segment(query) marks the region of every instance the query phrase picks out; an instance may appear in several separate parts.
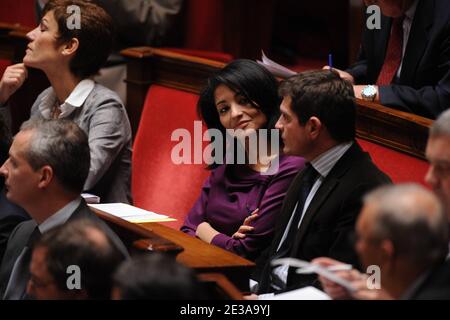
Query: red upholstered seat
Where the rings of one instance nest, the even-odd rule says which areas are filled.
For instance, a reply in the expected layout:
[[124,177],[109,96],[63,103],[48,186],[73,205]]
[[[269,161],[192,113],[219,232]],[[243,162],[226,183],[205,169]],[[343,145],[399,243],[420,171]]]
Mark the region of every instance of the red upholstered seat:
[[28,27],[33,27],[37,25],[36,21],[35,4],[35,0],[0,0],[0,22],[9,23],[17,23],[23,26]]
[[204,164],[185,164],[177,165],[172,162],[171,156],[172,148],[180,142],[171,141],[171,134],[175,129],[184,128],[190,132],[193,138],[194,120],[198,120],[196,112],[197,95],[174,89],[153,85],[148,92],[134,144],[132,164],[133,168],[132,179],[132,190],[135,206],[159,213],[167,214],[179,220],[167,224],[172,227],[179,228],[182,224],[187,213],[199,195],[203,183],[209,173]]
[[359,138],[358,141],[364,150],[370,154],[375,164],[384,172],[389,175],[394,183],[415,182],[427,186],[425,183],[424,178],[428,168],[428,165],[426,161],[405,154]]

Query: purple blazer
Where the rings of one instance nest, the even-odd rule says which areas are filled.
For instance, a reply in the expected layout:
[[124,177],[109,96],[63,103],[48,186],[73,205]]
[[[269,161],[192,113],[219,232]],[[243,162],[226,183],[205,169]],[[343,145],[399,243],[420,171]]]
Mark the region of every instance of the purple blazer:
[[[181,229],[184,232],[194,236],[198,225],[203,222],[209,222],[212,227],[220,233],[213,238],[211,243],[224,249],[253,260],[271,243],[276,219],[278,218],[284,197],[292,180],[304,166],[304,158],[281,155],[279,161],[279,171],[273,175],[262,175],[244,165],[222,165],[214,169],[203,185],[200,196],[188,214]],[[243,239],[233,239],[232,235],[237,231],[244,221],[255,208],[259,208],[258,217],[250,224],[255,228]]]

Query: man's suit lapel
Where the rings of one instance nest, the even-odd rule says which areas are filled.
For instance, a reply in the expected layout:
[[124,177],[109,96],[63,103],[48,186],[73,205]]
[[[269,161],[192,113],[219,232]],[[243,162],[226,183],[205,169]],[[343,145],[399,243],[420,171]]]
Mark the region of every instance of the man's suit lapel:
[[277,249],[283,235],[285,231],[287,225],[293,213],[294,209],[299,197],[300,188],[304,173],[304,169],[302,171],[298,173],[291,184],[285,197],[285,200],[282,207],[281,211],[282,215],[279,221],[276,226],[275,233],[275,241],[272,242],[274,245],[271,252],[275,253]]
[[403,59],[401,74],[400,75],[401,83],[412,84],[415,74],[417,70],[417,66],[419,63],[429,42],[428,32],[433,23],[433,13],[435,4],[435,0],[421,0],[417,6],[416,13],[411,26],[410,33],[405,53],[406,53]]

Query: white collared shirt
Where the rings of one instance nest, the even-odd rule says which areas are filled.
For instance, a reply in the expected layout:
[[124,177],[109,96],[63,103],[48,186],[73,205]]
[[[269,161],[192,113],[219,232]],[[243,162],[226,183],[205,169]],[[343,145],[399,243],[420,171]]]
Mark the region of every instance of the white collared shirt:
[[38,226],[41,234],[43,234],[53,228],[60,225],[64,224],[71,216],[76,209],[77,209],[81,202],[81,197],[78,197],[59,210],[49,217],[43,222]]
[[[59,106],[61,113],[58,118],[65,118],[69,116],[72,112],[83,105],[87,98],[94,88],[95,83],[92,79],[86,79],[79,82],[64,103]],[[53,106],[57,103],[57,97],[52,87],[46,96],[42,97],[42,102],[39,108],[40,112],[45,119],[51,119],[52,117]]]

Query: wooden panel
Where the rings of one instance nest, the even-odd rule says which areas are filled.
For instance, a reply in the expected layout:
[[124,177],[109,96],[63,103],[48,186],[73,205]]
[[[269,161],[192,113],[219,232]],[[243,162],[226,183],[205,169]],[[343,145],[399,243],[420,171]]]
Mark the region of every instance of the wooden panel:
[[369,140],[399,151],[401,151],[413,156],[425,159],[425,150],[428,136],[428,132],[433,120],[409,113],[397,110],[375,103],[357,99],[357,135],[362,138]]
[[169,240],[183,247],[184,251],[177,256],[177,261],[202,273],[222,273],[242,291],[248,291],[250,273],[254,265],[254,263],[239,256],[186,234],[178,230],[170,228],[160,223],[145,223],[140,225],[151,231],[157,235]]
[[208,294],[208,298],[212,300],[243,300],[243,295],[224,275],[216,273],[205,273],[198,275],[199,280],[206,286],[206,290]]
[[[127,106],[133,128],[137,129],[142,108],[149,85],[153,83],[191,92],[199,93],[206,82],[207,78],[222,68],[224,63],[174,53],[164,50],[147,47],[142,47],[123,50],[122,54],[129,59],[127,76],[128,96]],[[383,106],[379,104],[357,99],[357,136],[388,147],[423,159],[428,133],[432,120]]]

